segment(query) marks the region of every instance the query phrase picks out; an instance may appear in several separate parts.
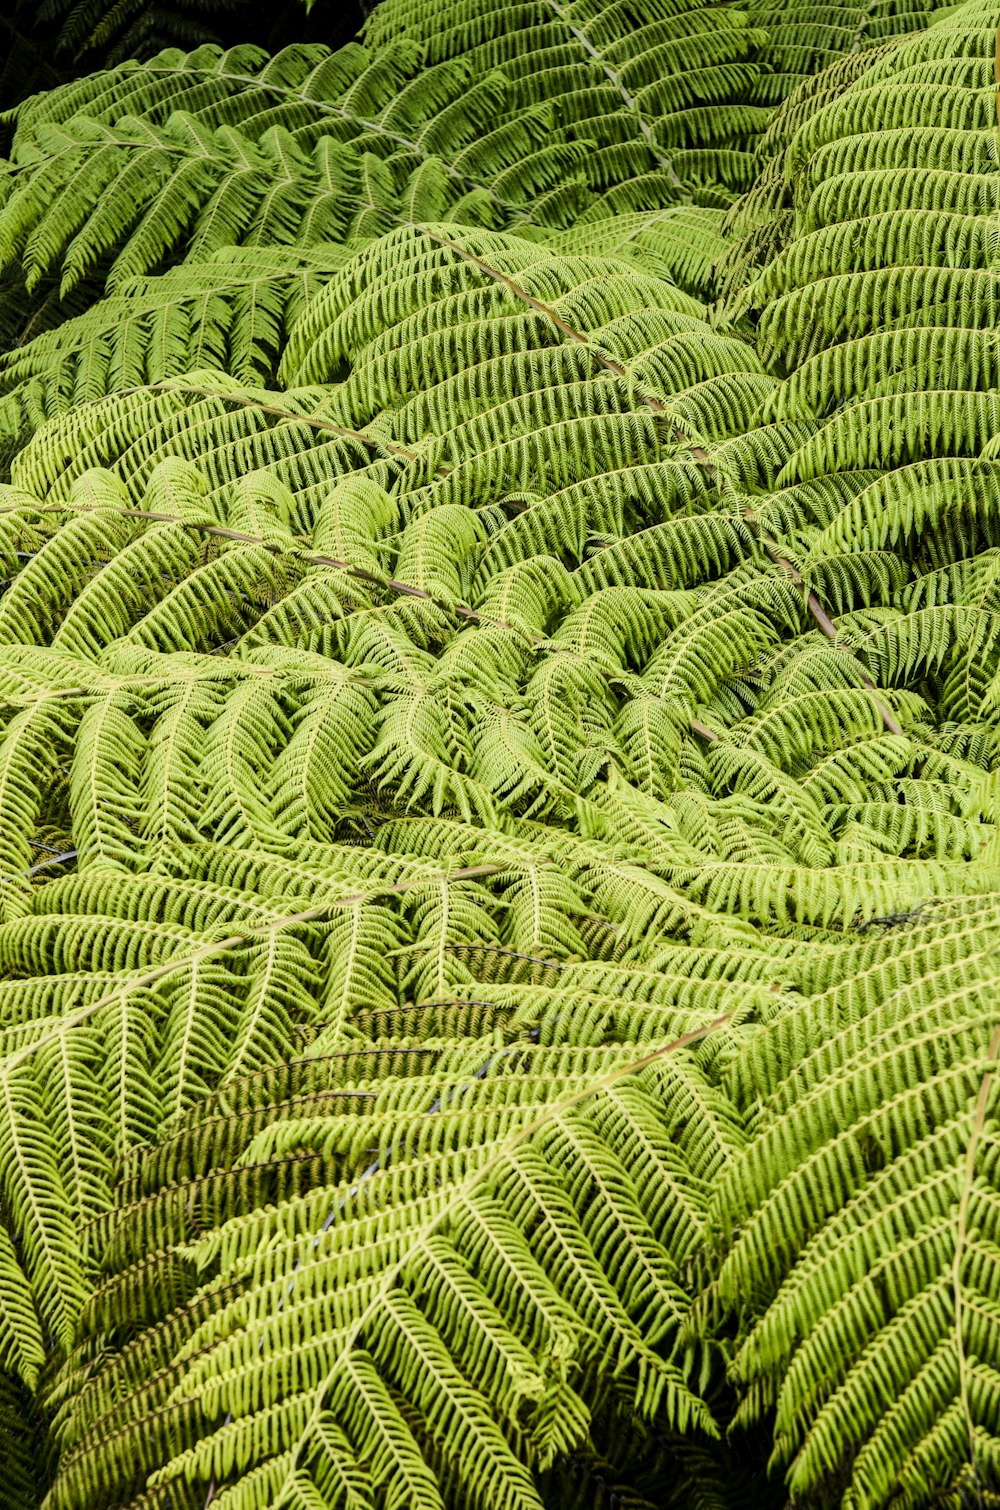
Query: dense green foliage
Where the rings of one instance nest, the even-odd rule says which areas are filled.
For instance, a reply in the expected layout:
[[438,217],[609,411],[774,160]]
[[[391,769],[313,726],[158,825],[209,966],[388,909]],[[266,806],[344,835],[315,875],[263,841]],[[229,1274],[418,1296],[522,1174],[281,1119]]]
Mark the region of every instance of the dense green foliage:
[[264,9],[248,0],[37,0],[10,0],[0,15],[0,108],[6,111],[40,90],[50,89],[71,79],[130,60],[150,60],[169,46],[191,50],[206,43],[226,47],[242,41],[252,32],[255,42],[273,52],[295,43],[321,41],[332,48],[350,41],[372,6],[372,0],[312,0]]
[[998,14],[976,1],[941,14],[683,7],[674,0],[383,0],[348,48],[169,52],[36,95],[20,108],[0,205],[2,293],[0,560],[0,1503],[12,1510],[458,1510],[779,1506],[949,1510],[1000,1501],[1000,1018],[1000,404],[995,334]]

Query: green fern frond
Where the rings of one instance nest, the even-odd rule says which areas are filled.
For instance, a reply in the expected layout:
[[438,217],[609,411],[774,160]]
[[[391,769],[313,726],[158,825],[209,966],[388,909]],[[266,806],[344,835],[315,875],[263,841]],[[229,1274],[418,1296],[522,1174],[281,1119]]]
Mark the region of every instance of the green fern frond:
[[[998,798],[994,200],[996,18],[981,8],[778,15],[588,0],[382,0],[357,47],[169,53],[23,104],[0,194],[0,252],[33,284],[38,335],[4,357],[2,426],[13,479],[0,498],[0,1089],[0,1354],[15,1446],[30,1439],[19,1391],[30,1391],[48,1436],[46,1510],[318,1510],[320,1503],[538,1506],[771,1503],[760,1483],[769,1451],[797,1501],[920,1507],[996,1485],[991,1207]],[[791,94],[754,150],[777,102],[828,53],[841,61]]]
[[[773,1110],[748,1151],[736,1207],[721,1189],[713,1214],[722,1231],[741,1229],[723,1262],[717,1288],[727,1306],[741,1293],[748,1321],[732,1369],[753,1388],[744,1413],[754,1415],[766,1399],[777,1403],[775,1459],[788,1465],[793,1492],[817,1492],[831,1473],[844,1473],[851,1496],[885,1504],[893,1493],[948,1492],[964,1460],[990,1475],[991,1396],[977,1387],[992,1366],[988,1246],[990,1111],[996,1049],[989,1010],[990,972],[970,964],[959,988],[921,1008],[909,985],[889,996],[880,1009],[828,1041],[826,1054],[801,1061],[772,1095]],[[831,1137],[828,1105],[854,1098],[848,1121]],[[873,1383],[886,1367],[894,1380],[891,1393]],[[792,1213],[809,1210],[805,1229]],[[782,1147],[777,1164],[763,1151]],[[746,1260],[755,1253],[751,1282]]]

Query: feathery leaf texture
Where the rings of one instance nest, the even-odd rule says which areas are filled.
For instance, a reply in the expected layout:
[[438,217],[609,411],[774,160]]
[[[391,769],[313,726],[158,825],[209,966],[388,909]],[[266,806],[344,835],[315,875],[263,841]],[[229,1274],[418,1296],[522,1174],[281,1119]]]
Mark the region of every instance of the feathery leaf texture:
[[2,297],[0,562],[0,1498],[21,1510],[350,1510],[774,1505],[871,1510],[994,1504],[1000,1491],[996,950],[1000,941],[1000,406],[995,345],[997,14],[982,5],[803,12],[585,0],[383,0],[349,48],[171,52],[63,86],[22,103],[0,197]]

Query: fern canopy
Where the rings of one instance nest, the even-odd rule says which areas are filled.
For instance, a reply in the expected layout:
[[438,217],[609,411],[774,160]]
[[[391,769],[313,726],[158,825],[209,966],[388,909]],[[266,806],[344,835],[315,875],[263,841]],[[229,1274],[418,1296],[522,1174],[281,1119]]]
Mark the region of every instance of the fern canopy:
[[171,50],[35,95],[18,107],[0,206],[10,337],[0,361],[0,562],[0,1497],[15,1510],[332,1510],[783,1505],[873,1510],[991,1504],[999,1494],[996,953],[1000,934],[1000,486],[995,336],[996,15],[982,8],[798,12],[653,3],[383,0],[347,48]]

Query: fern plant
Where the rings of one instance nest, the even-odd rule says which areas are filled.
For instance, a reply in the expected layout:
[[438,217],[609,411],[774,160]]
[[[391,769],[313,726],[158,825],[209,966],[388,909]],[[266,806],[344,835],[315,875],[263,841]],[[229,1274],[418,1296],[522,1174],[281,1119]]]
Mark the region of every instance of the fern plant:
[[[996,401],[990,333],[995,21],[976,1],[912,37],[846,58],[790,95],[763,136],[761,176],[723,222],[721,206],[748,177],[770,40],[741,13],[595,5],[455,6],[382,0],[357,48],[167,56],[42,95],[20,109],[0,236],[41,296],[53,277],[81,296],[77,314],[4,357],[10,480],[0,496],[0,1419],[17,1510],[333,1510],[337,1506],[782,1505],[919,1507],[997,1494],[993,1242],[997,812]],[[717,261],[725,305],[704,306]]]
[[740,1312],[740,1332],[730,1370],[744,1396],[738,1420],[774,1410],[773,1463],[782,1465],[793,1496],[815,1503],[932,1503],[979,1494],[995,1481],[996,1443],[995,1135],[996,1065],[1000,1037],[995,1026],[995,910],[962,919],[962,976],[928,955],[938,927],[930,913],[912,973],[824,1043],[798,1044],[754,1115],[754,1137],[737,1172],[722,1181],[711,1215],[725,1246],[711,1301]]
[[[309,222],[322,212],[337,238],[385,230],[414,194],[426,204],[428,176],[446,204],[500,223],[526,220],[558,226],[588,206],[595,215],[658,207],[688,197],[706,146],[718,139],[726,162],[757,118],[737,97],[757,70],[749,60],[760,37],[738,16],[712,42],[718,56],[700,81],[679,72],[656,84],[656,59],[705,42],[704,22],[692,21],[692,42],[652,10],[647,27],[635,35],[613,7],[595,6],[599,52],[574,17],[544,5],[517,17],[532,46],[512,73],[509,56],[482,34],[483,18],[436,40],[436,18],[425,9],[415,33],[413,18],[372,17],[369,48],[353,45],[331,55],[320,49],[290,48],[270,62],[252,47],[167,54],[38,96],[20,108],[0,219],[0,255],[6,263],[24,256],[30,282],[55,265],[67,289],[98,259],[115,249],[110,285],[157,268],[165,258],[242,242],[251,229],[265,244],[324,235]],[[373,197],[383,224],[372,227],[364,209]],[[506,11],[497,9],[491,25],[506,28]],[[639,48],[629,73],[626,67],[630,47]],[[522,31],[505,32],[514,46]]]

